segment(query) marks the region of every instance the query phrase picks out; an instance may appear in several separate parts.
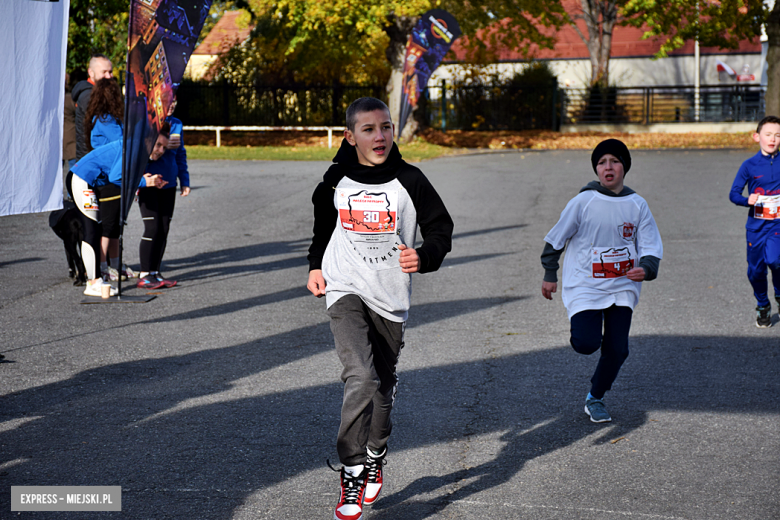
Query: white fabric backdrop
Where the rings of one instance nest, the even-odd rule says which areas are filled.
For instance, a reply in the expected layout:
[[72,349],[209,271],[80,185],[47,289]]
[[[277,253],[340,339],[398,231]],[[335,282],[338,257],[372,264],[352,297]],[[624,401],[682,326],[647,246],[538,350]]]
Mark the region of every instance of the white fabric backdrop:
[[3,14],[0,18],[0,68],[0,185],[0,216],[47,211],[62,208],[62,146],[65,68],[69,1],[3,0]]

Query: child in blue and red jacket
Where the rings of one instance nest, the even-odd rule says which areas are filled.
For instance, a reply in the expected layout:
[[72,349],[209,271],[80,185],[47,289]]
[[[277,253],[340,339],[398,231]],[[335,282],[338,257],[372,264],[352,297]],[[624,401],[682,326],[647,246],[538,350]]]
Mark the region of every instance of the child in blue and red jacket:
[[[757,314],[756,325],[760,328],[772,327],[771,306],[768,295],[767,267],[771,272],[776,302],[780,305],[780,220],[777,209],[780,202],[780,163],[778,155],[780,144],[780,118],[773,116],[767,116],[759,122],[756,133],[752,134],[754,141],[759,144],[760,150],[757,154],[742,163],[731,188],[729,199],[735,204],[749,207],[746,229],[748,272],[748,278],[753,288],[757,304]],[[748,198],[742,195],[745,185],[748,189]]]
[[182,122],[172,116],[176,105],[175,97],[169,108],[166,124],[170,124],[170,140],[165,154],[157,161],[149,161],[146,172],[155,175],[160,175],[164,184],[163,189],[140,189],[138,193],[138,201],[144,225],[144,232],[140,245],[141,274],[137,287],[147,289],[153,289],[176,286],[176,280],[165,279],[160,272],[161,262],[164,254],[176,200],[176,188],[179,183],[182,197],[188,196],[190,192],[190,184],[185,146],[181,140]]

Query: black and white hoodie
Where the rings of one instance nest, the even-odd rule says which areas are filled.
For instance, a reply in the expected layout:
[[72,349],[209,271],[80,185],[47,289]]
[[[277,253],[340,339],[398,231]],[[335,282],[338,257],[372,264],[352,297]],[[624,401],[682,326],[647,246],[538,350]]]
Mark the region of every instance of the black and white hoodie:
[[359,163],[356,149],[345,139],[322,181],[315,190],[312,199],[314,206],[314,234],[308,256],[310,270],[322,269],[326,284],[326,301],[328,308],[344,295],[355,294],[380,315],[392,321],[402,322],[407,320],[411,293],[411,275],[402,271],[399,264],[400,244],[413,249],[418,225],[424,242],[416,249],[420,259],[420,273],[436,271],[451,248],[453,222],[437,192],[420,170],[404,161],[395,142],[385,163],[375,166],[365,166]]

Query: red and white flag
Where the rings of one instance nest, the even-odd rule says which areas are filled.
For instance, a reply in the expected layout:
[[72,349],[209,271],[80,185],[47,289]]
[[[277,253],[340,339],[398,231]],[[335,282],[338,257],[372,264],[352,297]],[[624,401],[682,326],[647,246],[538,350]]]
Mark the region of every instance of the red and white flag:
[[728,74],[730,76],[736,76],[736,72],[728,65],[724,62],[718,59],[716,59],[717,71],[720,72],[724,72]]

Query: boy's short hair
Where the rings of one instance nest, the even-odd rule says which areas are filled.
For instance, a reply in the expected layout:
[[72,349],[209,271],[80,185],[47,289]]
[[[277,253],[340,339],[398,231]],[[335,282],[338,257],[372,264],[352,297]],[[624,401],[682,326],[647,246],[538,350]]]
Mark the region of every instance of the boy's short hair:
[[162,135],[166,137],[166,138],[170,138],[171,124],[167,121],[165,121],[162,126],[158,134],[158,135]]
[[375,110],[386,110],[389,114],[389,109],[385,103],[377,98],[369,97],[363,97],[353,101],[346,110],[346,125],[349,131],[354,132],[358,114],[365,112],[371,112]]
[[758,123],[756,133],[760,133],[762,128],[765,124],[771,123],[778,124],[780,125],[780,117],[770,115],[765,117]]

